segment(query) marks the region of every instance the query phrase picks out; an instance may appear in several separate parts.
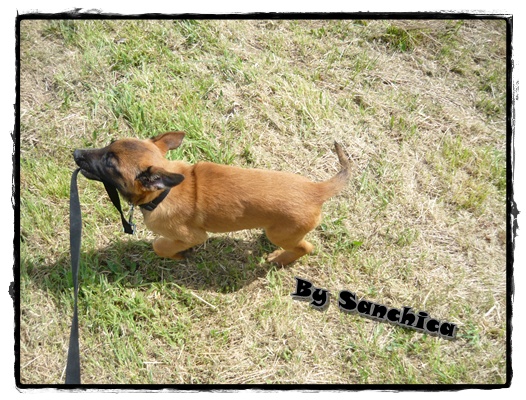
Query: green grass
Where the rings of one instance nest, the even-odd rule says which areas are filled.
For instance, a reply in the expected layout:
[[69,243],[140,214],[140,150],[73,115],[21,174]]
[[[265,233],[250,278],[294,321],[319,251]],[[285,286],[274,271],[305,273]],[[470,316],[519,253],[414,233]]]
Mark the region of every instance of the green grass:
[[[99,183],[78,178],[83,220],[79,305],[83,382],[98,384],[177,384],[284,383],[503,384],[506,380],[505,204],[506,188],[505,123],[505,26],[503,21],[243,20],[132,20],[23,20],[21,26],[21,109],[20,356],[22,384],[62,383],[73,303],[69,256],[68,198],[74,148],[101,147],[121,137],[149,138],[165,131],[182,130],[187,133],[182,146],[166,156],[193,163],[206,160],[231,165],[289,171],[320,181],[333,176],[339,168],[332,141],[340,141],[353,161],[349,187],[324,205],[323,221],[308,237],[316,251],[286,268],[276,268],[265,260],[275,248],[259,230],[213,235],[181,262],[157,258],[150,245],[155,236],[146,230],[140,213],[136,213],[137,235],[123,235],[119,217]],[[337,292],[346,289],[377,303],[399,308],[406,305],[459,325],[456,341],[450,341],[338,311]],[[330,307],[322,313],[291,298],[297,276],[332,292]]]

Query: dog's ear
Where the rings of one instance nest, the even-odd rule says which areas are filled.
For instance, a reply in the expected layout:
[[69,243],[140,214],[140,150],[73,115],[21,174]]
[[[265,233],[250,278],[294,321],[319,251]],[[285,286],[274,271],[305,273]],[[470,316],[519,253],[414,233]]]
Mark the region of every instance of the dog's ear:
[[181,183],[185,179],[184,175],[176,173],[171,173],[161,168],[150,166],[144,171],[140,173],[137,177],[137,179],[143,187],[145,189],[150,191],[161,190],[173,187]]
[[167,151],[175,149],[179,147],[185,135],[185,132],[167,132],[150,139],[161,151],[164,155]]

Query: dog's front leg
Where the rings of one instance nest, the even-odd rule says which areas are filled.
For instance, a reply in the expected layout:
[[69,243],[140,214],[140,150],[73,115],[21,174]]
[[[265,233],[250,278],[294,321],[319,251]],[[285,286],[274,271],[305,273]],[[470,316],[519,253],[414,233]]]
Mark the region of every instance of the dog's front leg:
[[181,252],[188,248],[185,243],[181,241],[177,241],[163,237],[161,237],[154,240],[153,245],[154,250],[157,255],[164,258],[170,258],[174,259],[181,260],[185,258]]
[[178,260],[181,260],[185,258],[183,252],[188,249],[192,247],[202,243],[206,240],[208,235],[204,232],[200,234],[192,236],[191,240],[185,241],[172,239],[165,237],[160,237],[154,240],[153,245],[154,250],[157,255],[161,257],[170,258]]

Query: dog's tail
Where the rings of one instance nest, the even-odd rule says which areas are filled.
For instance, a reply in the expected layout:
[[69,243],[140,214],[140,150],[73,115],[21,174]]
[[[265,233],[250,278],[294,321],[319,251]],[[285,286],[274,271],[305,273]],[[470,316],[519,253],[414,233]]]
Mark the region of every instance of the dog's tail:
[[320,193],[323,201],[324,201],[337,194],[346,186],[349,179],[350,173],[350,162],[348,158],[340,144],[334,141],[335,150],[342,168],[335,176],[328,180],[320,183],[321,189]]

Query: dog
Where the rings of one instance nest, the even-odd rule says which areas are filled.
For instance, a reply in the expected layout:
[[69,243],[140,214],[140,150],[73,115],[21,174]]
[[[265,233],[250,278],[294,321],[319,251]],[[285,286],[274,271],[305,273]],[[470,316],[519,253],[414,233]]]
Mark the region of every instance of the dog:
[[316,227],[321,221],[321,209],[324,202],[341,191],[346,185],[349,178],[349,160],[340,145],[335,142],[335,149],[342,169],[332,178],[322,182],[313,182],[306,178],[292,173],[229,166],[208,162],[199,162],[193,165],[182,161],[171,161],[165,158],[165,153],[180,146],[185,136],[184,132],[168,132],[146,140],[131,138],[117,140],[102,149],[75,149],[73,156],[83,175],[90,179],[112,184],[130,204],[141,207],[146,227],[159,236],[153,243],[153,248],[157,256],[181,260],[185,258],[185,251],[206,241],[210,232],[216,233],[258,228],[262,228],[271,242],[281,248],[268,255],[268,261],[284,266],[313,251],[313,245],[304,239],[305,235]]

